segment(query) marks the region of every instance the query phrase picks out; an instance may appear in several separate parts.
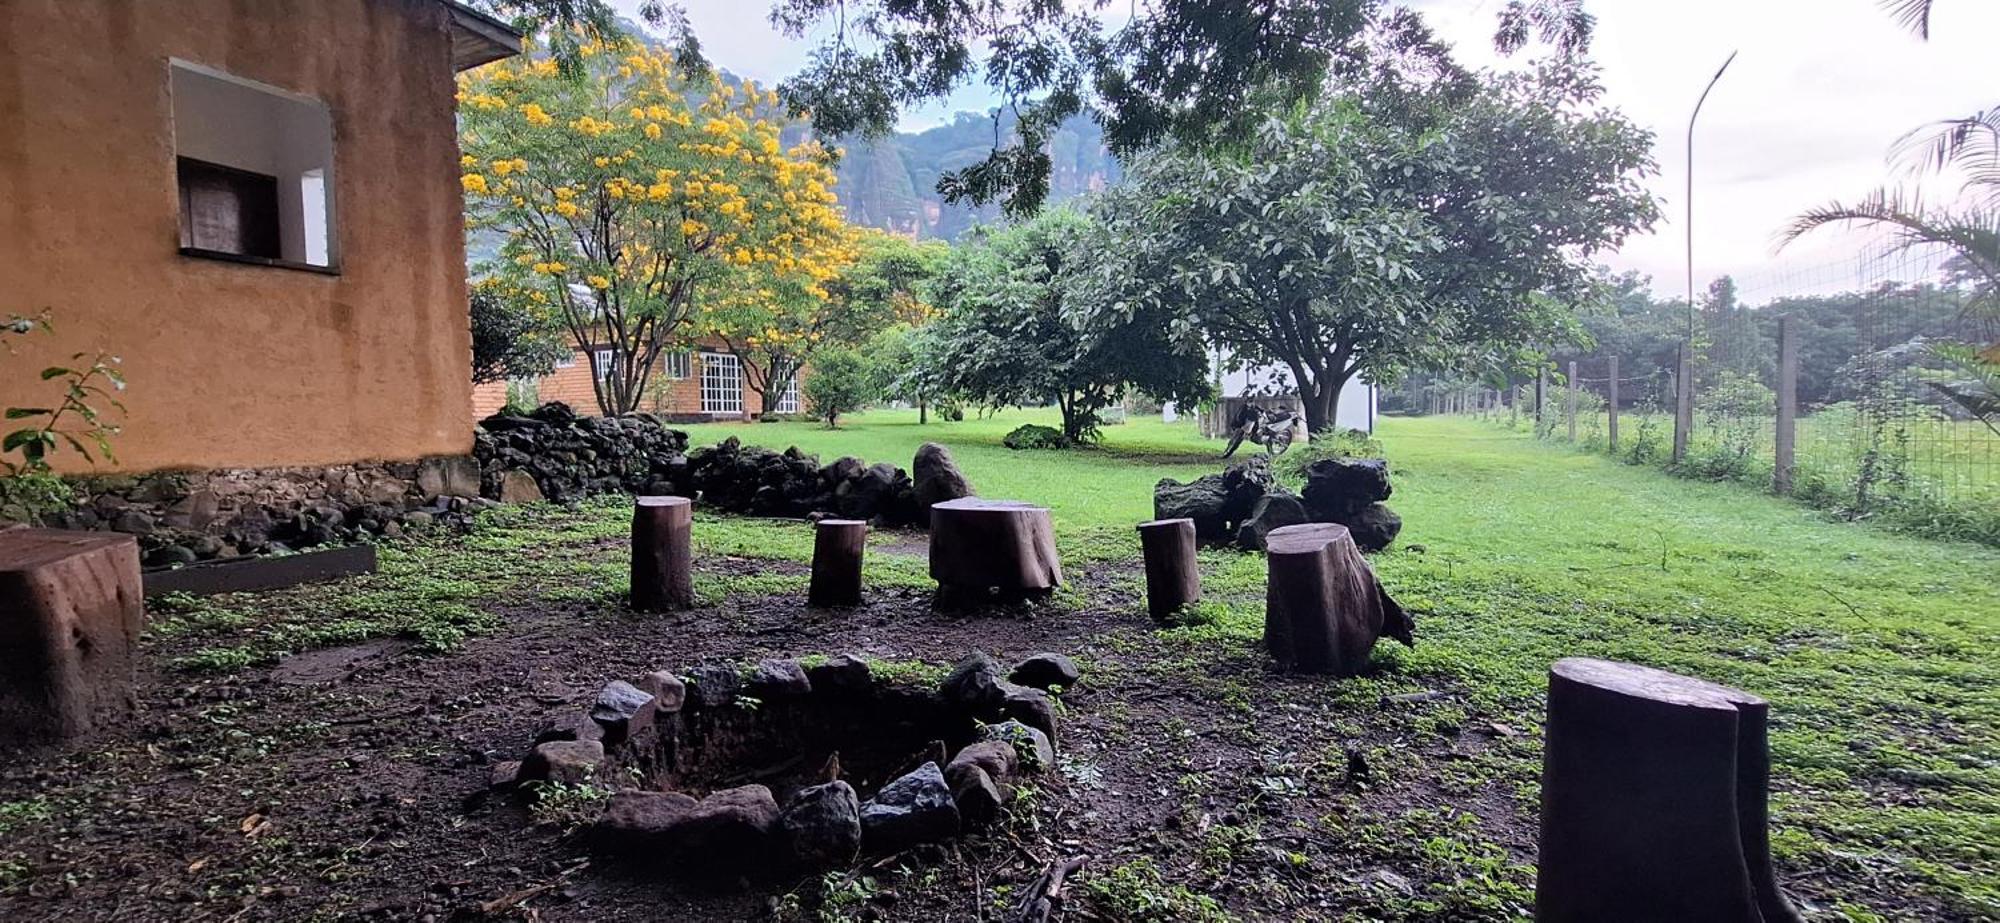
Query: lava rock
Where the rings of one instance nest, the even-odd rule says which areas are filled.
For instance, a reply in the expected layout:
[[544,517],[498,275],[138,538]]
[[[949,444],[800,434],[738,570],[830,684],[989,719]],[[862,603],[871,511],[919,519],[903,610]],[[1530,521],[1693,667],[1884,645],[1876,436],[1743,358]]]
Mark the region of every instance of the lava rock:
[[767,659],[758,663],[744,684],[744,694],[766,701],[806,696],[812,692],[812,686],[807,674],[798,661],[787,659]]
[[537,744],[523,760],[517,777],[522,781],[546,781],[574,785],[583,784],[593,779],[605,756],[605,749],[602,742],[595,740],[561,740]]
[[980,729],[978,737],[983,741],[1000,741],[1008,744],[1016,750],[1021,770],[1025,772],[1034,772],[1052,768],[1055,763],[1055,751],[1049,737],[1041,731],[1017,721],[1009,721],[988,725]]
[[1317,460],[1306,466],[1303,503],[1314,521],[1329,521],[1338,522],[1371,504],[1389,499],[1392,489],[1386,460],[1337,457]]
[[1188,518],[1194,522],[1198,540],[1207,541],[1219,540],[1227,536],[1227,524],[1221,514],[1227,498],[1220,475],[1205,475],[1185,484],[1171,478],[1160,479],[1154,490],[1154,519]]
[[1009,683],[1004,687],[1005,697],[1001,713],[1007,718],[1041,731],[1051,740],[1057,739],[1055,709],[1051,697],[1043,691]]
[[1001,666],[983,651],[976,651],[959,662],[940,685],[939,691],[945,701],[975,717],[990,717],[998,714],[1008,699],[1008,690],[1013,685],[1004,680]]
[[974,496],[974,490],[958,468],[948,449],[938,443],[926,442],[916,452],[911,469],[914,487],[915,501],[926,514],[934,503]]
[[807,869],[822,870],[844,867],[851,864],[858,854],[863,836],[860,814],[860,802],[854,790],[846,781],[836,781],[801,789],[787,804],[779,818],[779,828],[797,861]]
[[600,740],[604,737],[604,728],[586,713],[565,712],[545,723],[537,732],[534,738],[536,744],[555,741]]
[[850,654],[841,654],[823,663],[806,668],[806,674],[813,689],[821,695],[834,696],[861,696],[869,692],[873,684],[871,669],[865,660]]
[[973,765],[961,772],[951,784],[952,797],[962,825],[968,828],[984,827],[997,819],[1005,802],[1005,796],[998,784],[981,768]]
[[1375,502],[1337,521],[1347,526],[1359,550],[1366,552],[1378,551],[1389,546],[1395,539],[1402,527],[1400,516],[1383,503]]
[[860,809],[864,845],[869,851],[879,854],[895,853],[919,844],[944,840],[958,833],[960,820],[954,799],[936,762],[926,762],[917,769],[888,783]]
[[712,793],[674,819],[667,829],[666,853],[697,867],[734,870],[767,860],[781,813],[770,790],[762,785],[752,784]]
[[601,851],[643,858],[659,854],[672,846],[672,833],[698,803],[697,799],[683,793],[627,790],[615,793],[608,799],[604,812],[591,831],[592,845]]
[[649,673],[642,677],[635,683],[640,689],[654,697],[654,708],[657,713],[678,713],[686,702],[687,688],[685,683],[669,671],[662,670]]
[[742,679],[736,668],[724,665],[701,665],[687,671],[684,677],[686,705],[689,709],[718,708],[732,704],[741,689]]
[[520,773],[522,762],[517,760],[496,761],[489,769],[489,789],[501,790],[513,788],[520,780]]
[[1302,501],[1288,493],[1272,492],[1263,496],[1252,506],[1250,514],[1239,526],[1236,535],[1236,544],[1240,549],[1248,551],[1264,551],[1268,534],[1277,528],[1309,522],[1310,518]]
[[589,714],[590,718],[604,728],[604,741],[610,745],[616,745],[637,736],[653,726],[656,708],[654,696],[630,683],[620,680],[615,680],[604,686]]
[[981,771],[997,783],[1013,779],[1019,772],[1020,758],[1013,745],[1002,740],[982,740],[964,747],[951,760],[943,772],[947,780],[955,789],[959,785],[962,775],[974,769]]
[[1070,688],[1080,680],[1080,671],[1069,657],[1054,653],[1039,653],[1026,658],[1014,667],[1007,677],[1010,682],[1043,690],[1049,690],[1055,687]]

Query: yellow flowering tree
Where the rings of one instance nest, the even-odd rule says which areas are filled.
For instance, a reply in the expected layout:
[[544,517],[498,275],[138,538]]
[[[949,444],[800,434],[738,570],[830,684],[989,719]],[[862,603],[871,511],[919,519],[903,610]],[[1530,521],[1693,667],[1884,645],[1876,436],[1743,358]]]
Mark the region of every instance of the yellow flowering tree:
[[554,310],[578,345],[611,350],[611,366],[595,370],[596,396],[601,412],[614,415],[636,409],[662,353],[695,333],[697,307],[752,285],[811,291],[838,270],[824,262],[844,254],[849,231],[833,197],[828,154],[816,143],[782,146],[776,96],[753,85],[731,86],[714,77],[691,85],[666,53],[621,40],[580,45],[581,76],[572,79],[547,58],[490,65],[461,78],[463,177],[470,221],[506,235],[489,286],[501,296]]

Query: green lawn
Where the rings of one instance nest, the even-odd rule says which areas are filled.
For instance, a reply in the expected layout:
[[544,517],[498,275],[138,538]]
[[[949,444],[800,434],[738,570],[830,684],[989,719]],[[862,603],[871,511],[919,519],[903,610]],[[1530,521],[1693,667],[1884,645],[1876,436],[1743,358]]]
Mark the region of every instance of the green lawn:
[[[1693,482],[1550,445],[1467,418],[1388,419],[1381,426],[1405,528],[1396,548],[1373,559],[1387,586],[1420,615],[1416,651],[1391,650],[1400,683],[1461,683],[1473,699],[1472,713],[1488,717],[1538,710],[1545,669],[1557,657],[1583,655],[1627,659],[1740,686],[1772,700],[1778,851],[1793,864],[1832,865],[1886,888],[1914,890],[1970,915],[2000,913],[2000,630],[2000,553],[1974,545],[1928,541],[1839,521],[1738,485]],[[1132,555],[1131,525],[1150,517],[1150,486],[1161,476],[1187,477],[1214,469],[1220,444],[1201,440],[1190,425],[1148,419],[1106,428],[1103,449],[1052,454],[1006,450],[998,439],[1019,422],[1049,422],[1049,414],[1027,410],[989,420],[917,426],[912,413],[884,412],[858,416],[835,432],[806,423],[692,426],[696,445],[724,438],[902,463],[928,438],[946,442],[982,494],[1035,500],[1051,507],[1066,556]],[[1262,561],[1256,555],[1205,553],[1208,596],[1223,602],[1217,627],[1182,630],[1192,642],[1249,643],[1262,626]],[[1533,766],[1519,766],[1520,782],[1532,785]]]
[[[1774,842],[1783,880],[1827,920],[2000,918],[2000,551],[1841,522],[1743,486],[1681,480],[1466,418],[1385,419],[1381,431],[1406,527],[1397,545],[1372,559],[1387,587],[1418,616],[1417,648],[1384,645],[1375,675],[1342,681],[1283,681],[1259,669],[1265,562],[1255,553],[1203,551],[1206,625],[1156,630],[1142,614],[1133,525],[1150,517],[1153,483],[1218,470],[1220,444],[1151,418],[1106,428],[1102,448],[1061,452],[1007,451],[999,440],[1020,422],[1052,422],[1048,411],[1011,411],[992,419],[920,425],[906,412],[859,414],[836,431],[805,423],[691,426],[696,445],[727,438],[906,466],[922,441],[946,442],[980,493],[1048,504],[1073,583],[1029,633],[1081,611],[1108,628],[1083,643],[1090,693],[1076,705],[1077,751],[1120,772],[1120,753],[1169,753],[1181,789],[1142,788],[1145,809],[1177,804],[1196,817],[1234,798],[1284,800],[1315,819],[1298,859],[1373,920],[1516,920],[1530,895],[1544,677],[1552,660],[1578,654],[1631,660],[1740,686],[1773,702]],[[469,636],[508,636],[522,612],[567,611],[586,633],[624,630],[626,502],[613,498],[572,509],[540,506],[487,513],[474,533],[397,542],[385,547],[383,574],[318,587],[181,604],[156,613],[151,653],[181,669],[226,675],[292,652],[399,634],[449,652]],[[1254,863],[1255,821],[1214,827],[1191,860],[1183,848],[1122,846],[1084,880],[1103,919],[1195,919],[1201,894],[1244,886],[1285,907],[1284,886]],[[797,523],[701,513],[697,526],[698,593],[727,619],[737,602],[803,591],[803,568],[745,566],[744,557],[807,561],[811,534]],[[923,557],[905,552],[870,556],[869,579],[877,589],[927,587]],[[1412,895],[1369,896],[1338,876],[1367,865],[1416,870]],[[1194,692],[1203,709],[1188,726],[1135,718],[1162,687]],[[1356,792],[1338,782],[1352,745],[1389,780]],[[1197,765],[1222,750],[1263,764],[1283,785]],[[1419,708],[1380,708],[1379,696],[1425,689],[1445,694]],[[7,863],[27,860],[0,848],[0,895],[6,894]],[[1161,900],[1178,909],[1163,917],[1134,910]],[[977,618],[940,629],[979,631]],[[448,672],[464,654],[432,661]],[[1199,730],[1204,743],[1174,745]]]

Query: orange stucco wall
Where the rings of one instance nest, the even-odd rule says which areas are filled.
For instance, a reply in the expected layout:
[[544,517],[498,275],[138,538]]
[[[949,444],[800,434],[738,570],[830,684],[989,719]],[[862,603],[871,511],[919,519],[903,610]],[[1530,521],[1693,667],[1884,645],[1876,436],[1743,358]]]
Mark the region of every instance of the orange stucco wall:
[[[0,405],[39,404],[48,399],[33,372],[74,352],[100,349],[122,356],[129,384],[125,430],[114,442],[122,470],[326,464],[465,452],[471,446],[470,355],[448,12],[431,0],[0,0],[0,314],[50,311],[58,334],[20,340],[17,356],[0,355]],[[331,109],[334,135],[333,193],[340,266],[338,276],[180,256],[168,58],[175,58],[319,99]]]

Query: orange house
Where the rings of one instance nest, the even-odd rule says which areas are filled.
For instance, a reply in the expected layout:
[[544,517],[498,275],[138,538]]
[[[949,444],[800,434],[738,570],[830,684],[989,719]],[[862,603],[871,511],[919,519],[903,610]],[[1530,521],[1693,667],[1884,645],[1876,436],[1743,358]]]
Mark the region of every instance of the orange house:
[[[663,352],[658,362],[659,367],[638,408],[674,422],[750,421],[774,414],[794,414],[803,411],[799,388],[807,368],[794,375],[786,391],[767,408],[751,383],[741,360],[718,340],[701,340],[694,347]],[[550,374],[523,384],[532,384],[536,402],[561,401],[583,415],[599,414],[593,377],[611,370],[615,352],[608,346],[592,344],[580,347]],[[508,398],[508,382],[476,384],[472,396],[473,419],[482,419],[504,408]]]

